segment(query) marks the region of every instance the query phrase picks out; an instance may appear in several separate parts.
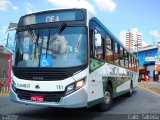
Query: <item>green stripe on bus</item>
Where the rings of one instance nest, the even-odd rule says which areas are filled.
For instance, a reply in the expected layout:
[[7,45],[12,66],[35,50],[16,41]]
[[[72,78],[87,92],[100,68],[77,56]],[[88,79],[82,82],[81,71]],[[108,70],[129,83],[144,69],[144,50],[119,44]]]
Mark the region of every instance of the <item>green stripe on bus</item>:
[[117,88],[120,84],[121,85],[131,79],[129,77],[125,77],[113,76],[115,77],[111,76],[104,76],[102,77],[103,83],[105,86],[109,80],[112,82],[113,90],[114,93],[116,90],[116,86]]
[[100,98],[95,100],[94,100],[87,103],[87,108],[89,108],[93,106],[103,102],[104,100],[104,98]]
[[97,60],[91,59],[90,62],[90,67],[89,65],[90,70],[89,68],[90,72],[90,73],[94,71],[105,64],[105,63]]
[[125,91],[118,92],[113,95],[113,98],[115,98],[127,93],[128,91],[129,93],[129,89],[127,90],[123,90]]

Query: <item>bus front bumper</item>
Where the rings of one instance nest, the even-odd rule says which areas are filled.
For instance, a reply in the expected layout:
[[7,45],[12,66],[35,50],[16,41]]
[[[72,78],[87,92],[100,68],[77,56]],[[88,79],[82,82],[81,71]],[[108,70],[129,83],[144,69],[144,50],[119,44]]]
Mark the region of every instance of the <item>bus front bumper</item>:
[[82,88],[66,96],[62,97],[61,98],[59,102],[45,102],[47,101],[40,102],[36,102],[29,100],[19,99],[17,95],[11,86],[10,93],[10,97],[11,101],[18,103],[29,105],[47,106],[54,107],[69,108],[76,108],[87,107],[87,95],[86,91]]

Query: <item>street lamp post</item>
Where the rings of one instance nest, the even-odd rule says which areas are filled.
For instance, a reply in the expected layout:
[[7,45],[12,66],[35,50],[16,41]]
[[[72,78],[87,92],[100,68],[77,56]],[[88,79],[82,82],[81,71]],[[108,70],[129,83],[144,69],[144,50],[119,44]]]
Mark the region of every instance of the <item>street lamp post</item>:
[[137,51],[136,56],[138,60],[138,46],[142,45],[139,43],[140,44],[136,43],[138,44],[132,45],[136,47],[136,53]]
[[136,52],[137,61],[138,65],[137,63],[137,72],[139,69],[138,68],[139,64],[138,53],[138,47],[142,44],[138,43],[134,45],[137,49],[136,50],[137,54]]

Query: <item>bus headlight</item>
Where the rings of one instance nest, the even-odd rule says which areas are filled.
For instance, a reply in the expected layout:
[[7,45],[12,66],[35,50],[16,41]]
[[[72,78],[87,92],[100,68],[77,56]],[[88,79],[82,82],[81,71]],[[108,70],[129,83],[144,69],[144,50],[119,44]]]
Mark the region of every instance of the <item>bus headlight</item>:
[[83,79],[84,80],[77,81],[76,84],[76,89],[78,89],[84,86],[85,84],[85,80]]
[[71,84],[66,87],[66,91],[65,95],[67,95],[81,88],[85,85],[85,79],[86,78],[82,79]]
[[75,91],[75,84],[73,84],[75,83],[71,84],[67,86],[65,95],[67,95]]

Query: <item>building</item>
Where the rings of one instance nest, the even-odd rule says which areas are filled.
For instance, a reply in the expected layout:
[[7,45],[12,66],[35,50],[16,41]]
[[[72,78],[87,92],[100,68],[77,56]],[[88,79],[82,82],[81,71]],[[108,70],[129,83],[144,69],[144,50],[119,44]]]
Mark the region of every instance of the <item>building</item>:
[[3,83],[4,83],[5,86],[7,86],[8,82],[7,84],[8,80],[8,75],[9,65],[10,55],[11,55],[6,49],[5,50],[3,46],[0,46],[0,84]]
[[125,30],[120,32],[119,38],[122,42],[123,44],[124,42],[124,46],[130,50],[133,51],[137,51],[137,46],[138,44],[138,48],[139,50],[142,46],[142,41],[143,37],[142,32],[141,34],[138,30],[138,28],[131,28],[133,29]]
[[[3,38],[4,44],[2,45],[0,45],[0,92],[1,92],[3,87],[3,89],[6,88],[8,89],[6,90],[9,90],[11,78],[11,74],[12,60],[12,54],[14,50],[14,46],[15,38],[16,28],[17,24],[15,23],[10,23],[6,32],[4,36],[4,40]],[[4,93],[4,90],[3,91]]]
[[158,80],[157,76],[158,78],[157,74],[158,76],[158,71],[156,71],[157,69],[157,62],[158,62],[157,60],[159,52],[157,51],[159,51],[157,46],[151,46],[150,44],[150,46],[139,49],[138,54],[139,66],[138,64],[139,68],[139,76],[142,76],[140,77],[145,78],[146,74],[148,76],[150,80],[158,81],[156,80]]

